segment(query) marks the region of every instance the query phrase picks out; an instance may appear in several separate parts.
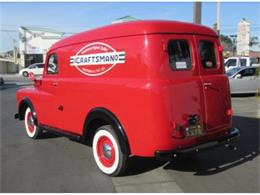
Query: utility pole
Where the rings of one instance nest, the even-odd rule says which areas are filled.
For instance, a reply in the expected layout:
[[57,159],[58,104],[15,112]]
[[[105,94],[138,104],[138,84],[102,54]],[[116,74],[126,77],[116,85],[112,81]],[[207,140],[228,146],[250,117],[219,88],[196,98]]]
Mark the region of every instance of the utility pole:
[[199,1],[195,2],[194,3],[194,8],[193,15],[194,13],[193,18],[193,22],[199,24],[201,24],[201,2],[197,2]]
[[216,28],[218,35],[220,35],[220,1],[218,1],[217,4],[217,25],[216,27],[217,29]]
[[13,60],[14,64],[17,64],[17,52],[16,41],[17,40],[13,39]]

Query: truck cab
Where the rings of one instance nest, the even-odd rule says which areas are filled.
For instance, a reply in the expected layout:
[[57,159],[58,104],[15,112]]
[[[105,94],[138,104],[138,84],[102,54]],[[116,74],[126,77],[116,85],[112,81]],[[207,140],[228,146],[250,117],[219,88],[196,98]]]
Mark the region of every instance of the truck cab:
[[243,57],[242,56],[240,57],[230,57],[225,60],[225,70],[227,71],[231,69],[231,68],[235,68],[236,66],[236,68],[241,67],[256,66],[254,65],[259,64],[259,59],[252,57],[245,57],[247,56]]

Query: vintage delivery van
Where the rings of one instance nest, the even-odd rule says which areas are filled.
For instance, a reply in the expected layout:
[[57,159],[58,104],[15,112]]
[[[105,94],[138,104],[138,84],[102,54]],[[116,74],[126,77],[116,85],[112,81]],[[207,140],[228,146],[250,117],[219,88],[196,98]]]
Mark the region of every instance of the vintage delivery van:
[[159,159],[176,157],[222,144],[227,144],[239,136],[239,129],[232,128],[232,113],[229,84],[228,79],[224,73],[222,50],[217,34],[211,29],[200,25],[171,21],[137,21],[111,25],[77,34],[62,40],[53,45],[47,55],[43,76],[37,79],[31,75],[35,85],[17,90],[17,100],[18,112],[15,117],[25,121],[25,128],[28,136],[33,139],[40,138],[42,131],[48,131],[61,134],[82,141],[91,145],[96,163],[102,172],[109,175],[118,175],[123,173],[131,156],[155,157]]

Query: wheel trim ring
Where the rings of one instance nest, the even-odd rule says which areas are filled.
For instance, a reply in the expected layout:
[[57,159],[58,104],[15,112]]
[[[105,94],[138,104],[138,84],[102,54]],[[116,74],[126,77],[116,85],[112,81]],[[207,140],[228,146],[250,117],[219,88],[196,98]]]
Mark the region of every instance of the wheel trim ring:
[[32,115],[32,112],[29,112],[27,116],[27,120],[28,130],[31,132],[29,133],[34,133],[35,129],[35,125],[33,123],[32,125],[32,120],[34,122]]
[[31,130],[29,129],[31,124],[32,123],[28,122],[28,115],[31,113],[32,114],[31,108],[27,108],[25,112],[25,120],[24,118],[25,122],[25,128],[28,136],[30,137],[34,137],[35,133],[36,133],[36,129],[37,129],[35,124],[32,126],[30,127],[33,127],[33,130],[29,131]]
[[[119,165],[120,162],[119,157],[119,147],[117,142],[111,133],[109,132],[105,129],[100,129],[95,135],[93,140],[93,144],[92,148],[94,157],[95,160],[97,165],[102,172],[109,175],[114,173],[117,169]],[[98,157],[97,150],[97,142],[99,138],[99,137],[104,136],[104,135],[108,137],[112,142],[114,147],[115,153],[115,159],[114,163],[111,167],[107,167],[103,165],[100,161]]]

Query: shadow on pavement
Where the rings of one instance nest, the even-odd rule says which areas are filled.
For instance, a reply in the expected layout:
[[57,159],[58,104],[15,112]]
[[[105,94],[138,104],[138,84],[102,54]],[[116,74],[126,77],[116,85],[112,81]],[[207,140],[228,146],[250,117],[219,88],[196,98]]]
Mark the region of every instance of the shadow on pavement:
[[128,169],[126,171],[123,176],[137,175],[143,173],[157,168],[166,163],[164,162],[163,162],[155,160],[155,158],[139,157],[133,156],[135,157],[130,158],[128,166]]
[[213,150],[198,154],[188,159],[181,159],[174,161],[170,162],[164,166],[164,169],[169,169],[188,172],[194,172],[194,175],[198,175],[202,176],[207,175],[212,175],[240,165],[244,163],[252,160],[259,155],[259,124],[260,120],[257,118],[253,118],[238,116],[233,116],[233,126],[239,128],[241,134],[240,138],[236,144],[238,150],[234,151],[223,147]]
[[18,86],[14,83],[10,83],[12,84],[4,84],[0,85],[0,91],[8,89],[17,87]]
[[58,138],[62,136],[55,134],[45,131],[41,134],[41,139],[47,139],[54,138]]

